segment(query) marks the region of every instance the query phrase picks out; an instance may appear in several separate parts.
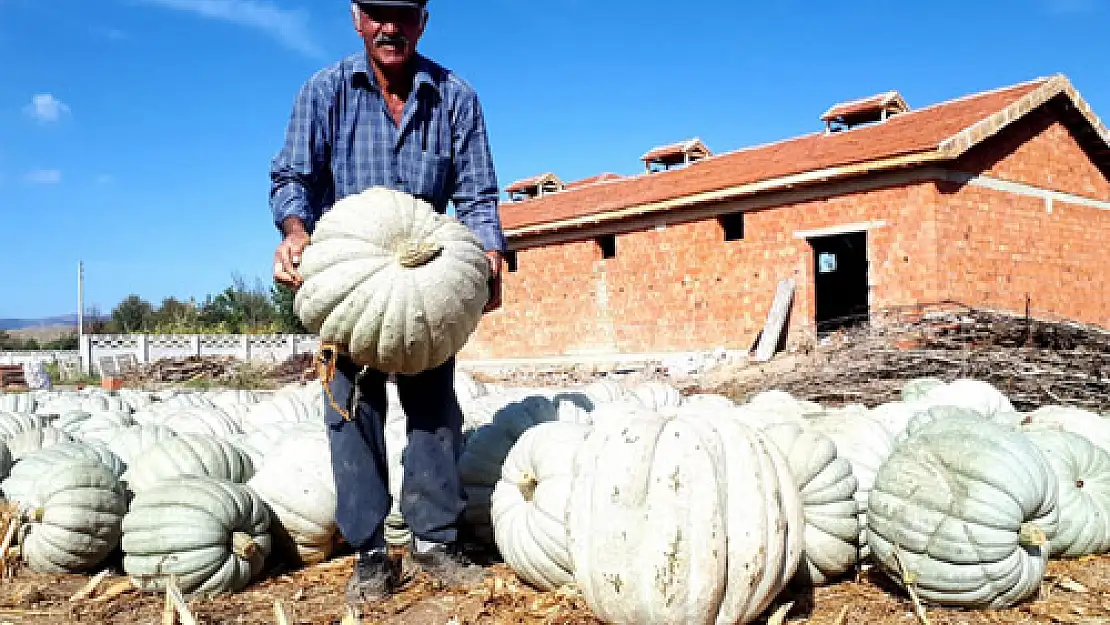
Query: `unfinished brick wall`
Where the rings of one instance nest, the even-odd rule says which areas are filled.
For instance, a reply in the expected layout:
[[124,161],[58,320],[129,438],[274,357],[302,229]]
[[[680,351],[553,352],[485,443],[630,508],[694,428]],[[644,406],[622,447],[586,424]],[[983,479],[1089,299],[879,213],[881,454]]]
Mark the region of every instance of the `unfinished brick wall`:
[[614,352],[657,352],[723,348],[744,350],[753,344],[766,319],[779,280],[793,275],[798,286],[789,335],[796,340],[813,326],[813,253],[807,241],[793,237],[795,232],[881,219],[888,225],[871,230],[868,243],[873,305],[881,307],[905,305],[938,296],[936,247],[933,243],[936,221],[933,185],[924,184],[846,195],[747,213],[743,240],[725,241],[720,223],[714,218],[616,235],[616,257],[604,260],[593,239],[518,251],[518,271],[506,274],[504,307],[485,318],[460,358],[504,358]]
[[[1054,316],[1110,327],[1110,295],[1104,275],[1106,242],[1110,236],[1110,210],[1080,205],[964,185],[941,184],[936,186],[940,219],[938,233],[944,289],[950,298],[970,304],[1022,312],[1028,295],[1031,313],[1042,316]],[[1110,201],[1110,181],[1068,130],[1048,108],[1034,112],[993,140],[970,152],[955,168],[965,171],[981,171],[988,176],[1102,201]]]
[[1110,202],[1110,180],[1095,164],[1065,125],[1058,120],[1051,109],[1041,109],[1030,114],[996,138],[972,150],[959,164],[960,169],[976,173],[981,172],[993,177],[1027,184],[1040,188],[1069,193]]
[[1105,275],[1106,242],[1110,236],[1110,210],[1052,202],[1051,213],[1044,199],[1021,196],[966,185],[957,189],[941,185],[937,198],[945,208],[938,226],[942,268],[941,279],[950,298],[970,305],[1022,312],[1028,296],[1031,313],[1041,317],[1058,317],[1110,327],[1110,296]]

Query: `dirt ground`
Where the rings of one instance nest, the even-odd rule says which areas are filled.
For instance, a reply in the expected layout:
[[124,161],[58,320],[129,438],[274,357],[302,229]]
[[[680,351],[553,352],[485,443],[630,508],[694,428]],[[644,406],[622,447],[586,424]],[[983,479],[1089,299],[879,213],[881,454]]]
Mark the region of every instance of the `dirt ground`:
[[[503,563],[489,566],[489,577],[480,585],[446,591],[424,576],[417,577],[404,591],[382,604],[360,606],[360,623],[435,625],[491,624],[496,625],[582,625],[599,623],[580,597],[569,591],[540,593],[528,588]],[[47,623],[84,623],[108,625],[162,624],[163,596],[131,590],[104,600],[106,592],[126,578],[109,575],[89,598],[71,602],[70,597],[90,581],[88,576],[39,574],[22,567],[0,583],[0,624]],[[329,562],[264,579],[242,592],[210,600],[196,600],[188,604],[198,624],[276,624],[275,601],[280,601],[291,625],[339,624],[345,612],[343,588],[353,562],[349,555]],[[1110,555],[1081,560],[1052,562],[1039,596],[1016,607],[997,611],[966,611],[928,607],[927,616],[932,625],[970,625],[1044,623],[1110,624]],[[919,623],[906,596],[874,571],[818,589],[787,589],[769,609],[792,603],[784,623],[822,625]]]

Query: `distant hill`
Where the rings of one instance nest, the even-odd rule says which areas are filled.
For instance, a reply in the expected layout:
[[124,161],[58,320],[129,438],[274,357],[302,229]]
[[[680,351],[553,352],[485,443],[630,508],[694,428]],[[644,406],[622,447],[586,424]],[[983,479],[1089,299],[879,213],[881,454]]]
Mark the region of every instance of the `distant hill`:
[[72,314],[32,319],[22,319],[0,318],[0,331],[33,329],[34,328],[45,328],[63,326],[70,326],[76,329],[77,323],[77,318],[76,313]]

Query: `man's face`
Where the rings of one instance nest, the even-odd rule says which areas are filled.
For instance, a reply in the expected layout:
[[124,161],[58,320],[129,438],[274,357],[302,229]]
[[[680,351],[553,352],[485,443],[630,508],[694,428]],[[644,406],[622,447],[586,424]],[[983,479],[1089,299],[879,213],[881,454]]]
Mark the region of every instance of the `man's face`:
[[420,9],[400,7],[380,6],[369,4],[359,4],[354,12],[355,28],[364,41],[367,49],[373,60],[384,69],[398,69],[404,66],[416,51],[416,45],[424,30],[426,13]]

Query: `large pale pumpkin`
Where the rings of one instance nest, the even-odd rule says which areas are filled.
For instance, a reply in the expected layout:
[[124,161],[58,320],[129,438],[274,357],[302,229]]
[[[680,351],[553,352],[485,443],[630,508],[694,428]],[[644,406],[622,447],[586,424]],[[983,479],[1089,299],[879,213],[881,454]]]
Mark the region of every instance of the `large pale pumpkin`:
[[164,591],[169,577],[175,574],[182,593],[202,597],[241,590],[262,571],[266,558],[271,553],[270,513],[261,498],[247,486],[213,478],[197,476],[181,476],[173,480],[162,482],[137,494],[122,522],[123,537],[121,543],[124,552],[123,567],[138,588],[150,591]]
[[1051,429],[1068,431],[1082,436],[1101,449],[1110,454],[1110,420],[1088,410],[1071,406],[1057,405],[1047,405],[1020,416],[1018,420],[1022,429],[1029,431],[1040,429]]
[[326,432],[321,429],[312,434],[304,433],[287,439],[274,447],[268,461],[263,462],[260,470],[246,483],[267,503],[274,523],[273,534],[281,551],[301,564],[313,564],[326,560],[334,548],[337,534],[336,511],[337,497],[331,462],[329,444]]
[[27,431],[44,427],[44,422],[42,416],[25,413],[17,413],[0,411],[0,439],[7,441]]
[[407,194],[383,188],[375,188],[341,199],[321,217],[304,252],[299,270],[305,279],[294,298],[294,310],[305,326],[325,343],[341,345],[355,362],[391,373],[415,373],[438,366],[460,350],[477,327],[489,295],[487,283],[490,269],[480,241],[467,227],[453,217],[437,213],[429,203]]
[[853,569],[859,558],[860,519],[857,514],[856,492],[858,483],[850,462],[838,456],[836,445],[831,439],[813,430],[808,430],[795,423],[769,425],[764,431],[785,456],[802,498],[805,520],[804,557],[796,578],[803,583],[818,585],[823,584]]
[[511,448],[525,431],[541,423],[556,421],[560,418],[558,404],[542,396],[532,395],[504,405],[494,415],[491,422],[476,429],[467,439],[459,461],[459,472],[467,500],[464,520],[478,539],[491,543],[495,541],[490,514],[490,504],[492,493],[502,474],[502,466]]
[[1059,518],[1057,482],[1050,467],[1035,445],[1024,434],[981,418],[953,415],[928,423],[895,449],[876,474],[868,505],[868,540],[873,558],[897,583],[912,583],[922,600],[936,604],[972,608],[1001,608],[1011,606],[1033,595],[1039,587],[1048,561],[1047,536],[1054,534]]
[[1110,455],[1080,435],[1062,430],[1040,429],[1027,432],[1029,438],[1039,449],[1052,468],[1059,487],[1060,521],[1055,533],[1048,536],[1051,556],[1073,558],[1110,551]]
[[33,570],[49,573],[69,573],[86,571],[102,563],[120,543],[122,519],[127,510],[127,501],[122,484],[110,469],[98,461],[89,459],[67,459],[49,467],[38,476],[35,501],[29,503],[29,520],[20,550],[23,558]]
[[567,533],[575,579],[589,607],[605,622],[646,624],[659,623],[747,623],[757,618],[795,573],[802,553],[803,520],[800,497],[783,455],[760,432],[725,414],[677,412],[669,416],[629,407],[623,418],[615,416],[598,421],[576,457],[567,511]]
[[249,456],[227,441],[200,434],[185,433],[154,443],[138,458],[133,461],[122,478],[130,490],[136,493],[155,486],[162,482],[172,482],[184,475],[205,476],[222,479],[237,483],[244,483],[254,475],[255,468]]
[[491,514],[495,540],[502,557],[525,581],[542,590],[550,590],[573,582],[566,532],[566,511],[575,455],[590,432],[590,426],[567,422],[549,422],[540,424],[524,432],[510,450],[502,467],[501,476],[493,491],[491,499]]
[[126,428],[121,428],[111,433],[105,440],[107,447],[121,459],[125,465],[129,465],[141,457],[144,452],[155,444],[163,440],[177,436],[176,432],[164,426],[158,425],[137,425]]
[[43,448],[28,454],[12,467],[9,475],[0,484],[0,489],[6,499],[19,502],[33,502],[42,496],[37,488],[41,487],[40,477],[54,466],[71,462],[75,460],[86,460],[98,462],[106,467],[118,479],[126,469],[122,460],[102,444],[69,441]]
[[6,441],[13,460],[17,461],[29,454],[41,449],[63,442],[72,442],[76,440],[72,435],[52,426],[45,426],[40,428],[29,429],[13,436]]
[[870,552],[867,544],[866,517],[869,495],[877,471],[889,456],[894,446],[894,442],[888,430],[879,422],[871,417],[865,406],[846,406],[841,408],[831,408],[807,421],[808,427],[829,437],[836,445],[838,457],[846,459],[852,466],[853,473],[857,480],[856,500],[860,518],[860,556],[866,558]]

